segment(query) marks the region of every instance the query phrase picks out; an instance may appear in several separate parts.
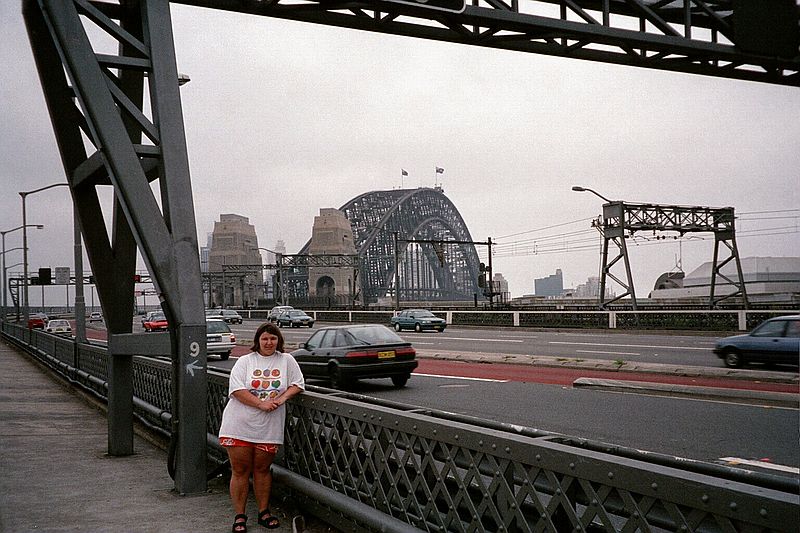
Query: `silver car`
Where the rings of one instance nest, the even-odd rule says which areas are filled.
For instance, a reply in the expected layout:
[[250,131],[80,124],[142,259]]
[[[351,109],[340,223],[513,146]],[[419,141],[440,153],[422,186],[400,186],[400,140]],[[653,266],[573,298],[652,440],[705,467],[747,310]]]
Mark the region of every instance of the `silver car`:
[[207,355],[218,354],[223,361],[228,359],[233,349],[236,345],[236,339],[229,326],[225,321],[217,319],[210,319],[206,321],[207,327]]

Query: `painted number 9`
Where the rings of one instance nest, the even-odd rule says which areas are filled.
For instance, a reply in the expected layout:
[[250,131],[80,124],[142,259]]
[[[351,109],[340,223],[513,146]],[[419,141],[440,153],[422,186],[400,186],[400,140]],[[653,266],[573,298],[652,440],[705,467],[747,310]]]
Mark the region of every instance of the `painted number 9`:
[[200,347],[199,343],[195,341],[190,344],[190,356],[194,358],[199,356],[200,351]]

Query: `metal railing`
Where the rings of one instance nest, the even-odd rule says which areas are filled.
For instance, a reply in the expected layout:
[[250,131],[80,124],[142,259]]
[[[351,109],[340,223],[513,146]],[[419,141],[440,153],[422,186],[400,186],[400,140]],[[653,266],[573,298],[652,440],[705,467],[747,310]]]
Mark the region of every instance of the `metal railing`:
[[[432,532],[571,531],[689,531],[716,532],[739,531],[797,531],[800,527],[800,484],[797,479],[708,463],[689,461],[580,439],[311,386],[308,391],[288,402],[286,443],[276,465],[276,480],[289,486],[308,509],[338,528],[359,531],[397,531],[420,530]],[[69,379],[105,398],[108,363],[107,350],[3,322],[2,334]],[[149,426],[170,432],[171,374],[169,361],[137,356],[134,361],[135,411]],[[227,394],[227,374],[208,371],[207,421],[210,458],[220,460],[224,455],[215,440]]]

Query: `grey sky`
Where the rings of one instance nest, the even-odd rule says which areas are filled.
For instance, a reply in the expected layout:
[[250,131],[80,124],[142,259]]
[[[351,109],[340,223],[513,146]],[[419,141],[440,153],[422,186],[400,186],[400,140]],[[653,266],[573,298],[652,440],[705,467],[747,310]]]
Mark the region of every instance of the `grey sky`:
[[[193,80],[181,89],[200,243],[222,212],[250,217],[262,247],[270,248],[281,238],[293,254],[309,239],[314,216],[324,207],[339,207],[362,192],[401,186],[401,168],[408,170],[405,187],[434,186],[436,165],[446,170],[438,176],[448,197],[460,211],[475,241],[490,237],[502,243],[588,228],[589,220],[537,233],[521,232],[596,216],[602,202],[591,194],[571,192],[572,184],[589,187],[612,199],[687,205],[734,206],[739,214],[800,208],[800,89],[447,44],[172,5],[178,67]],[[0,230],[21,225],[21,203],[17,192],[65,180],[17,1],[0,3],[2,123],[0,134]],[[44,230],[29,232],[30,267],[72,265],[71,207],[65,187],[28,198],[28,221],[47,225]],[[497,255],[494,269],[506,275],[513,296],[533,293],[533,280],[562,268],[566,285],[577,285],[598,272],[599,235],[594,248],[568,253]],[[746,220],[769,215],[742,215],[740,249],[742,256],[800,256],[798,211],[792,219]],[[679,248],[676,240],[666,244],[633,246],[632,259],[638,294],[646,294],[659,274],[674,267]],[[683,266],[687,273],[711,258],[713,239],[683,241]],[[747,238],[744,230],[794,226],[789,234]],[[22,246],[19,232],[6,236],[6,248]],[[21,254],[10,252],[8,265],[21,261]]]

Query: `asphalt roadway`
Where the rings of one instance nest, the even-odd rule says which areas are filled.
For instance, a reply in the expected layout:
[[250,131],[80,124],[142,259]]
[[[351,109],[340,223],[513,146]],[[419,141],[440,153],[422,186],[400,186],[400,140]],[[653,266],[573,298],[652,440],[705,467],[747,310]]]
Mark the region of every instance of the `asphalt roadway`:
[[[33,359],[4,341],[0,341],[0,497],[0,532],[82,531],[101,532],[181,532],[230,531],[233,516],[227,490],[227,479],[219,478],[211,481],[207,493],[182,497],[174,491],[174,484],[167,472],[166,451],[144,432],[136,432],[133,456],[113,457],[107,455],[107,427],[104,406],[92,398],[74,390]],[[312,533],[334,531],[310,516],[304,517],[277,484],[273,489],[272,510],[281,520],[281,527],[275,531],[307,531]],[[690,375],[708,374],[796,383],[798,378],[787,373],[696,367],[684,368],[639,364],[634,371]],[[495,354],[471,354],[468,360],[578,367],[587,365],[594,369],[620,370],[613,361],[585,361],[557,358],[517,361],[514,357]],[[672,387],[670,394],[726,394],[754,396],[798,407],[798,394],[751,391],[706,390],[702,387]],[[585,386],[656,388],[658,384],[609,381],[615,383],[593,383]],[[248,508],[250,531],[264,531],[256,522],[256,506],[251,496]],[[420,357],[466,360],[459,354],[422,351]]]

